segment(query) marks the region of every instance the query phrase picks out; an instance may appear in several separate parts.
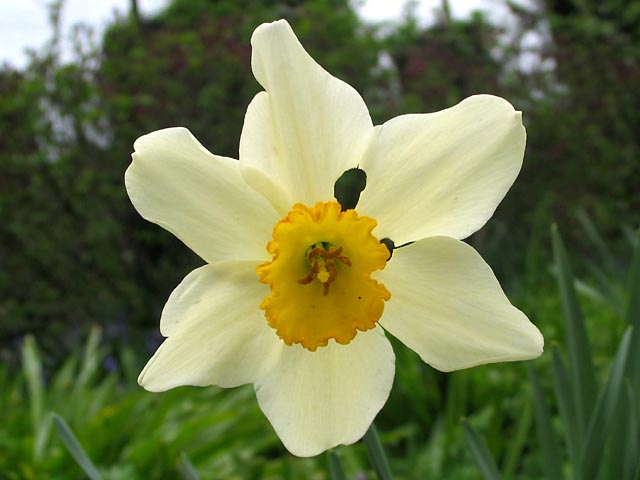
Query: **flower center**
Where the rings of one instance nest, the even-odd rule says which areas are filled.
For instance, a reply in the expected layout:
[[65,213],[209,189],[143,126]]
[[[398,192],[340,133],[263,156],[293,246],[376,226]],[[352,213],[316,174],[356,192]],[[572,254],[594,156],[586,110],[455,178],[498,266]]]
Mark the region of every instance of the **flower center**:
[[320,346],[326,346],[331,338],[342,344],[348,344],[356,335],[358,330],[365,331],[374,328],[384,309],[384,303],[391,295],[384,286],[370,277],[372,272],[385,268],[390,251],[371,234],[377,223],[370,217],[360,216],[353,210],[342,211],[338,202],[319,202],[312,208],[297,203],[283,220],[277,223],[266,249],[274,258],[256,268],[261,282],[270,285],[271,294],[260,303],[268,322],[287,345],[298,343],[312,352]]

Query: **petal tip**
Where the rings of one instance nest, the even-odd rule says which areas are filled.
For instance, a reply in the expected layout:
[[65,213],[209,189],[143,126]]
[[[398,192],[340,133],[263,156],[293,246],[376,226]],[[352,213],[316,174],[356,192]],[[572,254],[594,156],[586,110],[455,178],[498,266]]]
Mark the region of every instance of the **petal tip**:
[[292,29],[290,25],[285,19],[281,19],[271,22],[266,22],[259,25],[254,31],[251,38],[251,44],[255,49],[256,42],[260,42],[263,35],[268,35],[271,31],[271,33],[282,32],[293,33]]

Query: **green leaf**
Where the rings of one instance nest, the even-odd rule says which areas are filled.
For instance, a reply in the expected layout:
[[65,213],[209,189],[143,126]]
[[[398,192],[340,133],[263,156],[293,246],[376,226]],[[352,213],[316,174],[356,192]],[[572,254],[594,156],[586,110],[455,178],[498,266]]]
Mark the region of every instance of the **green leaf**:
[[528,374],[532,385],[534,408],[539,442],[542,453],[544,471],[546,480],[562,480],[562,463],[559,454],[560,450],[556,435],[551,422],[551,416],[538,380],[536,373],[530,363],[527,363]]
[[81,366],[81,370],[75,382],[76,388],[83,387],[88,384],[98,367],[101,359],[98,350],[101,337],[101,328],[94,325],[91,329],[85,347],[83,359]]
[[328,464],[329,476],[331,480],[346,480],[346,476],[345,476],[341,461],[335,450],[328,450],[327,453]]
[[590,272],[595,283],[604,300],[613,308],[615,312],[621,316],[624,315],[624,298],[622,298],[621,292],[615,288],[617,283],[613,281],[605,274],[603,270],[593,263],[588,262],[587,267]]
[[618,264],[613,254],[605,241],[598,231],[595,225],[585,210],[581,208],[577,211],[576,216],[586,235],[596,248],[600,257],[610,270],[614,271],[618,270]]
[[629,381],[627,379],[618,407],[615,412],[610,434],[610,440],[607,445],[607,455],[603,478],[611,479],[632,480],[638,461],[638,421],[635,395]]
[[[621,409],[621,418],[626,418],[625,424],[628,428],[627,432],[621,436],[625,441],[624,451],[622,464],[623,464],[623,478],[633,479],[635,470],[640,468],[640,448],[639,439],[637,402],[636,391],[629,382],[625,382],[626,392],[626,403],[628,407],[625,414],[625,410]],[[617,452],[614,449],[614,454]]]
[[179,468],[182,474],[182,477],[186,480],[199,480],[199,476],[195,468],[189,459],[185,452],[180,453],[180,463]]
[[484,441],[471,425],[465,420],[464,420],[462,424],[464,435],[475,461],[485,480],[496,480],[500,479],[500,474],[494,461]]
[[627,295],[626,316],[627,322],[631,325],[633,325],[636,330],[640,330],[640,230],[637,234],[638,240],[634,248],[633,256],[629,270],[627,284]]
[[577,423],[578,433],[581,437],[585,433],[589,415],[593,408],[596,392],[596,385],[591,350],[582,313],[574,285],[574,279],[562,240],[556,225],[554,225],[551,232],[555,266],[560,289],[565,324],[570,366],[572,373],[569,379],[572,390],[572,397],[577,415]]
[[64,419],[55,413],[53,415],[53,422],[59,436],[71,454],[78,464],[91,480],[101,480],[101,477],[97,470]]
[[381,480],[391,480],[392,476],[391,471],[379,438],[374,424],[372,423],[363,438],[363,440],[367,449],[371,463],[378,479]]
[[581,471],[585,478],[596,478],[601,465],[605,443],[614,420],[614,415],[619,406],[620,400],[627,364],[633,328],[629,326],[621,341],[610,371],[607,381],[598,398],[597,404],[591,417],[581,453]]
[[559,352],[556,346],[552,346],[552,357],[554,388],[562,422],[564,426],[564,431],[570,459],[574,469],[574,478],[581,479],[579,468],[580,448],[582,438],[579,434],[577,426],[577,419],[573,408],[572,393],[569,386],[569,380],[565,365]]
[[518,419],[516,425],[516,430],[511,440],[508,444],[505,459],[503,462],[502,471],[505,478],[513,478],[515,475],[529,441],[531,426],[532,428],[533,415],[531,401],[527,398],[521,408],[521,414]]
[[26,378],[32,426],[35,439],[33,454],[33,458],[37,463],[42,457],[49,430],[48,423],[44,417],[44,390],[42,380],[42,366],[36,342],[32,334],[25,337],[22,347],[22,358],[23,370]]
[[635,243],[633,257],[629,270],[627,284],[627,294],[626,311],[625,316],[628,324],[634,327],[629,363],[629,377],[632,383],[632,386],[637,392],[640,387],[640,288],[640,229],[636,234],[637,242]]

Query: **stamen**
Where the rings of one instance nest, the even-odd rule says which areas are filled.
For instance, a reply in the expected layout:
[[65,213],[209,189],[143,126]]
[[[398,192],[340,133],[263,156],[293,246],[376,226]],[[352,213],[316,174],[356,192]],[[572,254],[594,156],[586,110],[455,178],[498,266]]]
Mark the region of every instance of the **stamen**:
[[[305,285],[310,283],[317,278],[323,285],[323,296],[328,296],[330,285],[336,278],[338,274],[338,270],[335,264],[336,260],[349,267],[351,266],[351,260],[347,257],[342,255],[343,249],[342,247],[335,248],[326,242],[319,242],[312,245],[307,255],[307,260],[311,268],[307,276],[298,280],[298,283]],[[323,245],[318,247],[318,244]]]

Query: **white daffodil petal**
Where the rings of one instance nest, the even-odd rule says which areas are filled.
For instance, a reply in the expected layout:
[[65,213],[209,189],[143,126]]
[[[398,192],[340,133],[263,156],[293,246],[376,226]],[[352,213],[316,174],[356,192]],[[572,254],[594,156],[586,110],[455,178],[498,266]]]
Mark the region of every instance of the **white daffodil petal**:
[[253,382],[265,375],[277,361],[284,344],[267,324],[262,311],[258,308],[261,301],[268,294],[269,288],[257,281],[254,262],[227,261],[201,267],[191,272],[171,295],[163,311],[161,322],[162,333],[169,336],[159,348],[140,374],[138,381],[146,390],[161,391],[183,385],[232,387]]
[[277,365],[255,384],[257,398],[260,406],[284,444],[291,453],[298,456],[313,456],[338,445],[354,443],[362,437],[387,399],[393,382],[395,359],[391,346],[379,326],[373,330],[358,333],[354,340],[346,346],[331,341],[327,347],[323,347],[314,352],[310,352],[297,345],[284,349]]
[[165,228],[182,240],[185,244],[209,263],[227,259],[263,259],[266,254],[266,242],[270,237],[273,226],[280,216],[266,200],[243,180],[237,160],[213,155],[204,148],[186,128],[170,128],[151,133],[139,138],[134,145],[133,161],[125,175],[125,182],[128,194],[135,207],[144,218]]
[[[288,202],[283,210],[281,198],[276,199],[276,206],[283,215],[296,201],[310,205],[333,198],[334,183],[345,170],[356,167],[368,147],[373,131],[372,123],[366,106],[362,98],[351,86],[329,74],[308,55],[285,20],[258,26],[252,37],[252,66],[255,77],[267,92],[255,98],[247,112],[240,144],[240,159],[245,180],[266,197],[273,198],[273,189],[284,188]],[[256,170],[274,181],[268,182],[256,174]]]
[[283,165],[282,154],[272,116],[269,95],[264,91],[257,94],[247,108],[239,147],[241,171],[246,182],[268,199],[283,217],[297,200],[292,189],[284,188],[290,181],[283,178],[286,173],[281,170],[288,168]]
[[377,236],[390,238],[398,245],[429,236],[443,235],[461,239],[480,229],[492,215],[519,173],[522,163],[526,137],[520,114],[504,99],[488,95],[478,95],[466,99],[454,107],[436,113],[399,116],[378,127],[370,148],[361,165],[367,175],[367,185],[360,198],[358,211],[378,220]]
[[442,371],[450,371],[487,363],[531,359],[539,356],[543,349],[543,338],[538,330],[521,311],[511,305],[490,268],[473,248],[462,242],[448,237],[434,237],[421,240],[411,245],[395,250],[392,258],[385,269],[376,276],[391,291],[391,298],[386,304],[381,326],[419,354],[423,361]]

